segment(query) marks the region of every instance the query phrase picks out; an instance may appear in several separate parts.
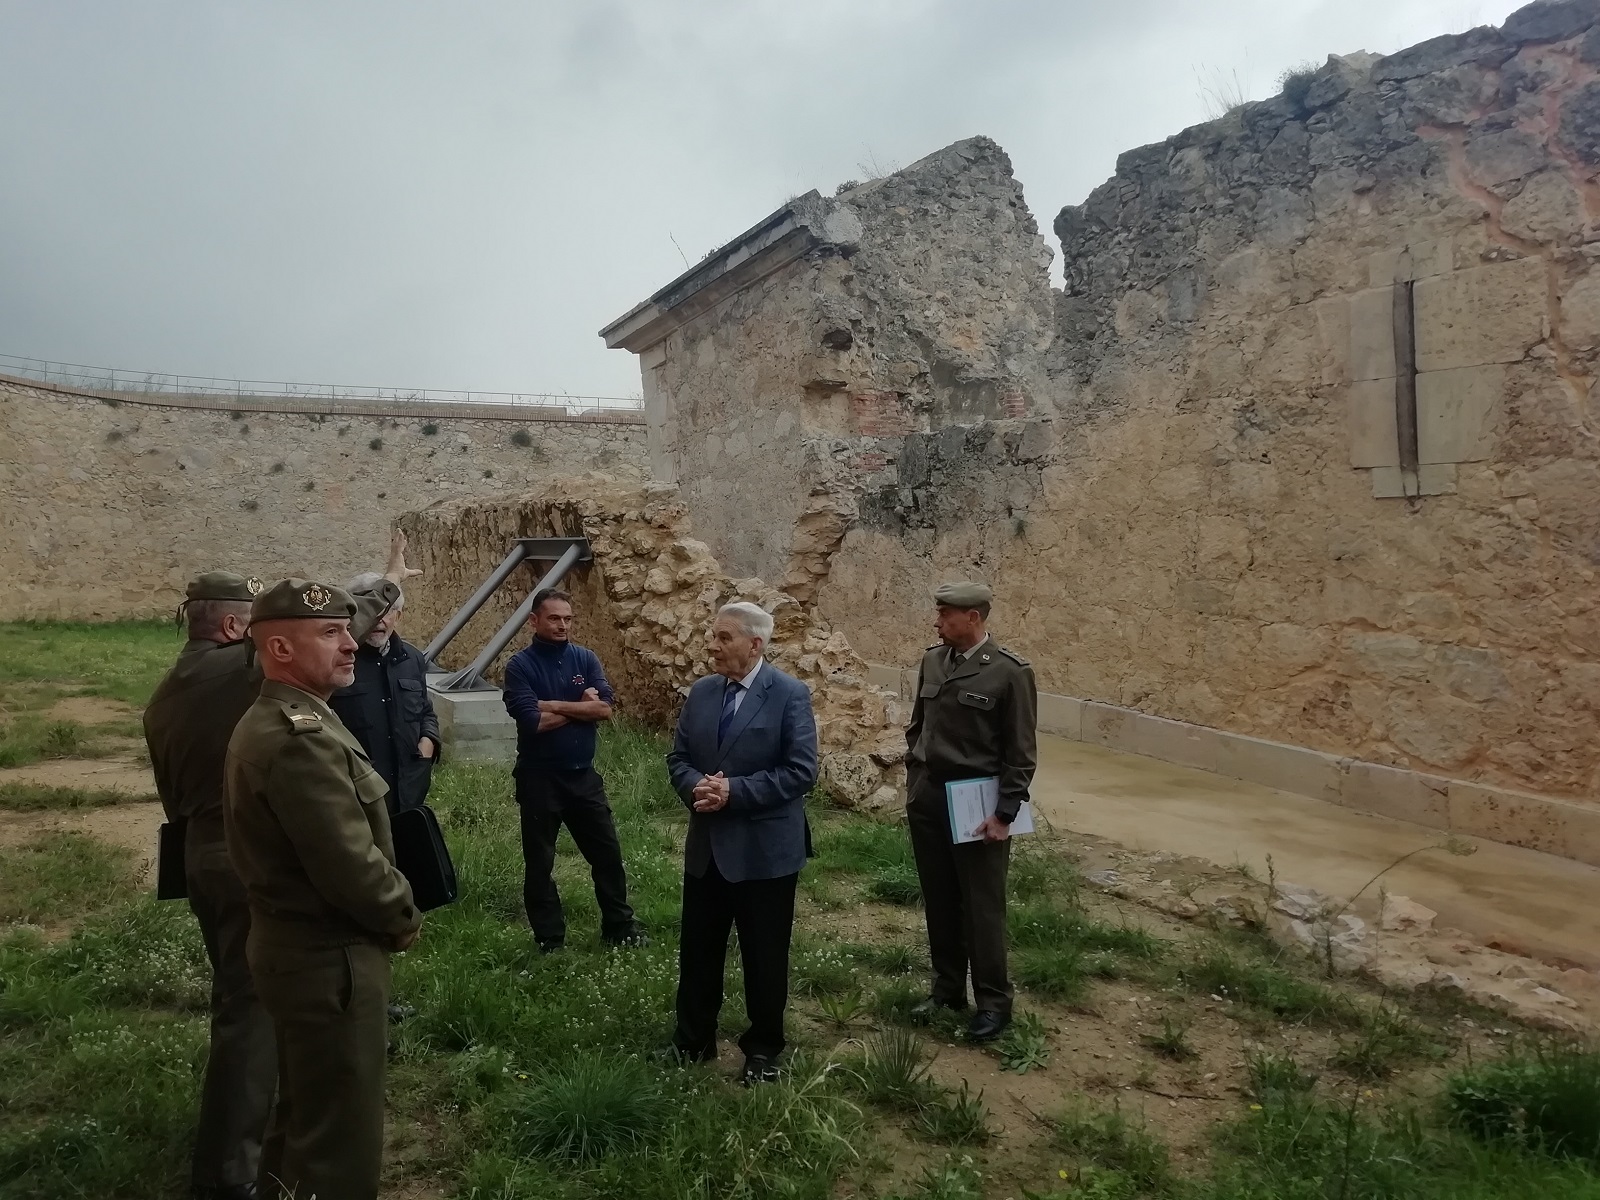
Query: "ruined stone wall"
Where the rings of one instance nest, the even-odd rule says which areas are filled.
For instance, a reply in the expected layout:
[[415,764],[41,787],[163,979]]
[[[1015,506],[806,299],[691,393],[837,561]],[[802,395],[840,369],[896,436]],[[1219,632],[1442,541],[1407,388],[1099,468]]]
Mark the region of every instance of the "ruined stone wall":
[[[443,501],[401,519],[424,574],[408,586],[407,623],[420,637],[436,631],[485,578],[517,537],[578,536],[589,538],[595,562],[572,573],[564,585],[574,596],[577,621],[574,638],[598,652],[625,715],[670,729],[688,685],[707,672],[706,639],[716,611],[725,602],[750,599],[774,615],[775,627],[768,659],[811,687],[818,725],[823,783],[839,802],[872,807],[893,805],[903,784],[904,712],[896,696],[867,684],[865,665],[845,640],[789,596],[755,578],[731,579],[692,531],[685,505],[673,485],[634,485],[599,475],[549,481],[536,490],[485,501]],[[451,666],[464,665],[527,597],[543,568],[530,564],[519,569],[452,644],[445,657]],[[524,632],[505,656],[528,643]]]
[[680,483],[702,536],[731,571],[782,580],[792,555],[813,549],[794,540],[795,523],[837,480],[878,464],[875,440],[910,431],[1029,412],[1043,378],[1039,359],[1050,338],[1048,249],[1029,213],[1003,150],[984,137],[956,143],[896,174],[855,186],[824,204],[832,239],[784,269],[681,325],[646,360],[646,400],[671,412],[661,476]]
[[40,617],[98,619],[171,613],[193,575],[216,567],[267,577],[293,574],[341,581],[359,570],[381,568],[392,520],[425,497],[483,494],[596,465],[622,473],[644,471],[644,425],[631,413],[601,421],[549,419],[499,406],[366,405],[367,412],[265,412],[246,402],[206,401],[206,409],[90,396],[0,380],[0,619]]
[[[1385,59],[1335,60],[1279,97],[1121,157],[1116,176],[1057,219],[1068,279],[1051,356],[1056,422],[1043,454],[991,426],[945,431],[886,450],[897,477],[869,482],[859,525],[848,534],[819,593],[821,606],[869,660],[911,663],[920,640],[903,605],[941,574],[973,572],[995,583],[1002,638],[1034,660],[1043,689],[1443,775],[1587,799],[1600,792],[1600,615],[1595,586],[1600,554],[1600,426],[1591,393],[1600,333],[1596,168],[1600,166],[1600,8],[1566,2],[1527,8],[1499,29],[1441,38]],[[1394,297],[1408,284],[1415,306],[1418,471],[1402,471],[1395,412]],[[968,512],[983,478],[995,481],[975,516]],[[997,510],[1002,489],[1014,500],[1010,521]]]
[[[1497,28],[1437,39],[1386,58],[1354,54],[1291,81],[1285,94],[1122,156],[1114,177],[1055,221],[1066,267],[1049,346],[1030,315],[1050,299],[1040,266],[1026,269],[1027,210],[987,201],[1017,187],[998,149],[964,156],[956,146],[912,168],[905,192],[947,187],[949,202],[885,203],[847,256],[772,276],[753,294],[698,318],[650,372],[708,381],[680,393],[678,440],[686,446],[720,427],[695,407],[714,373],[762,382],[739,391],[747,428],[783,427],[792,466],[779,473],[766,450],[697,461],[722,491],[684,489],[695,523],[721,546],[762,537],[766,564],[785,562],[819,613],[869,661],[909,666],[929,640],[929,592],[942,577],[975,576],[996,586],[996,635],[1033,661],[1043,690],[1453,778],[1590,801],[1600,794],[1600,614],[1594,595],[1600,552],[1600,418],[1590,393],[1600,342],[1600,5],[1564,0],[1530,6]],[[853,304],[869,314],[850,346],[914,345],[929,372],[895,375],[892,354],[829,370],[815,347]],[[970,375],[992,369],[1023,402],[961,406],[931,367],[966,335]],[[1416,392],[1415,463],[1402,448],[1395,381],[1411,377],[1395,338],[1395,304],[1409,295]],[[994,275],[995,293],[920,285],[998,257],[1016,266]],[[888,213],[905,222],[897,239],[872,240]],[[895,276],[908,287],[866,295],[864,281]],[[973,296],[995,320],[960,322]],[[802,535],[785,561],[784,532],[796,519]]]

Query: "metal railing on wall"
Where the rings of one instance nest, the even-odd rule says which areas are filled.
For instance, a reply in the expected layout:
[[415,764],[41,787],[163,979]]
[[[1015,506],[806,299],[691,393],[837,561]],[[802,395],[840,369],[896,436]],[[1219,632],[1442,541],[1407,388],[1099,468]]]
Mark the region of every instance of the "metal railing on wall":
[[299,383],[182,375],[160,372],[140,372],[39,359],[0,353],[0,373],[68,388],[117,393],[168,393],[191,396],[250,397],[335,401],[374,401],[515,405],[564,409],[576,413],[600,411],[639,412],[643,406],[641,398],[542,393],[527,393]]

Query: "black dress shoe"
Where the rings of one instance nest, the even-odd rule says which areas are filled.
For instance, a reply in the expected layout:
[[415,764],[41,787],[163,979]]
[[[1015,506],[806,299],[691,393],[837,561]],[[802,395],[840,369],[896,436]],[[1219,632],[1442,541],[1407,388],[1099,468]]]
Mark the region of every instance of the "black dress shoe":
[[545,955],[556,953],[565,949],[564,939],[536,940],[539,953]]
[[416,1007],[398,1003],[390,1003],[387,1007],[387,1018],[392,1023],[397,1023],[408,1019],[416,1015]]
[[636,929],[628,933],[614,937],[605,936],[601,939],[609,946],[620,948],[645,948],[651,944],[648,935],[641,930]]
[[953,1003],[931,996],[915,1004],[908,1013],[911,1019],[920,1023],[930,1023],[941,1010],[952,1012],[964,1012],[967,1007],[966,1001]]
[[742,1074],[742,1084],[747,1087],[759,1084],[776,1082],[780,1077],[780,1070],[775,1060],[766,1056],[752,1055],[746,1058]]
[[985,1043],[995,1041],[1007,1029],[1011,1022],[1011,1014],[990,1010],[976,1012],[969,1024],[967,1036],[969,1041],[975,1043]]
[[257,1184],[253,1181],[245,1184],[227,1185],[195,1185],[190,1194],[192,1200],[257,1200],[259,1194]]

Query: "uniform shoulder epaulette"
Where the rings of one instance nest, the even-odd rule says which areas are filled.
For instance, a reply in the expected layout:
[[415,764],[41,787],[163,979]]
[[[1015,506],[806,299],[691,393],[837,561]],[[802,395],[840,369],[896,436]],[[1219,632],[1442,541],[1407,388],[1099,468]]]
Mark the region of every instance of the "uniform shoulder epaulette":
[[300,712],[286,711],[285,715],[294,734],[301,734],[320,731],[324,728],[322,718],[319,714],[312,712]]
[[997,646],[997,651],[1022,666],[1031,666],[1030,662],[1016,653],[1003,646]]
[[945,648],[945,643],[942,641],[926,648],[925,653],[931,652]]

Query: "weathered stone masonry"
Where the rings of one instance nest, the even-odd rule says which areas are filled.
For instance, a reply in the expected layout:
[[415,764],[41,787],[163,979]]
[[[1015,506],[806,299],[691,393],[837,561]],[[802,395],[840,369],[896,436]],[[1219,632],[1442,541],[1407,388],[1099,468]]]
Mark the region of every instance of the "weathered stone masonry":
[[[437,629],[490,571],[516,537],[587,537],[594,554],[594,564],[575,570],[562,585],[574,594],[578,639],[598,652],[627,716],[670,728],[687,687],[705,673],[707,633],[720,605],[737,599],[758,602],[775,617],[770,659],[812,688],[818,725],[822,781],[837,800],[881,808],[896,803],[903,782],[905,709],[893,694],[870,684],[867,667],[843,639],[794,599],[757,579],[731,579],[689,528],[685,506],[673,484],[655,483],[643,487],[595,475],[555,481],[513,498],[440,503],[402,519],[425,574],[412,585],[407,616],[418,628]],[[449,665],[463,665],[508,617],[536,583],[543,565],[527,564],[481,609],[449,649]]]
[[0,378],[0,619],[44,617],[92,619],[170,614],[188,580],[202,570],[221,568],[270,577],[294,574],[340,581],[356,571],[381,566],[391,524],[401,512],[432,499],[497,493],[593,466],[626,475],[644,469],[644,428],[636,413],[556,419],[530,406],[328,402],[258,398],[94,395]]
[[1533,4],[1497,28],[1438,39],[1388,57],[1338,57],[1279,96],[1123,156],[1112,179],[1056,219],[1067,289],[1051,293],[1044,249],[1002,151],[979,137],[835,198],[803,197],[605,330],[608,342],[640,353],[655,474],[681,480],[696,531],[732,569],[784,580],[871,662],[908,665],[926,640],[927,595],[939,577],[972,573],[996,585],[1000,637],[1033,660],[1044,689],[1073,701],[1080,735],[1244,775],[1239,748],[1272,738],[1279,785],[1590,859],[1600,854],[1600,614],[1594,592],[1600,557],[1600,453],[1592,388],[1600,327],[1600,4]]

